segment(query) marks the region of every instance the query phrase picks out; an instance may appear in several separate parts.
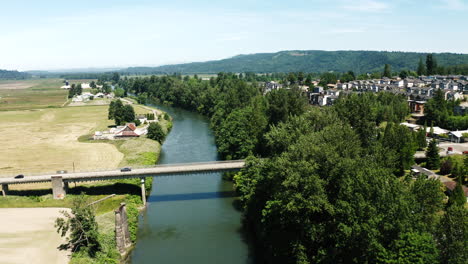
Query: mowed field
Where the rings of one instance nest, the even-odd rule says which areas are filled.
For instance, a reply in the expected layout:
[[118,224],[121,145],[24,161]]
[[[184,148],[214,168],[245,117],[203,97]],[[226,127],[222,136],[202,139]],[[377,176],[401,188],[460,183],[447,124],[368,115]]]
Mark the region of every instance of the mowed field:
[[0,150],[0,176],[9,176],[21,173],[27,175],[33,173],[53,172],[57,170],[64,170],[73,171],[73,163],[76,171],[82,171],[109,168],[116,168],[123,158],[123,154],[112,144],[102,143],[83,143],[78,141],[78,137],[99,130],[107,129],[107,126],[113,124],[113,121],[107,119],[108,106],[86,106],[82,107],[49,108],[24,111],[6,111],[0,112],[0,136],[2,143]]
[[62,79],[39,79],[35,80],[7,81],[0,81],[0,111],[19,110],[60,107],[67,101],[67,97],[68,91],[58,88],[64,84]]

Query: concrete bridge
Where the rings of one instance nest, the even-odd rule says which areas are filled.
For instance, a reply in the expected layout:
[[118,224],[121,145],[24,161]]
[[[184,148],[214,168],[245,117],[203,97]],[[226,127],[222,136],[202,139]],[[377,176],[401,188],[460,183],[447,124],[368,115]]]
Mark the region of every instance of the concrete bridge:
[[0,183],[2,186],[3,197],[8,194],[8,186],[12,184],[21,184],[32,183],[51,182],[54,199],[64,199],[70,182],[99,181],[117,179],[140,178],[141,182],[142,197],[145,204],[145,190],[144,185],[146,177],[177,176],[177,175],[198,174],[215,173],[219,172],[238,171],[245,166],[245,160],[235,160],[233,161],[219,161],[181,164],[159,165],[151,167],[136,169],[130,171],[112,170],[105,171],[85,172],[58,174],[50,174],[34,176],[25,176],[24,178],[16,179],[14,177],[6,178],[0,178]]

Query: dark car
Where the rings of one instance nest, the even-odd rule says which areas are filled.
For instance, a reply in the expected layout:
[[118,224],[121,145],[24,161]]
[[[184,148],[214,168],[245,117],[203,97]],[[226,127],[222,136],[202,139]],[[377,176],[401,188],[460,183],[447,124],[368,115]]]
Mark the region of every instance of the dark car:
[[120,171],[123,172],[130,172],[131,170],[131,168],[129,167],[124,167],[123,169],[122,167]]
[[19,179],[24,178],[24,175],[20,174],[14,177],[15,179]]
[[60,170],[55,173],[59,174],[65,174],[68,172],[65,170]]

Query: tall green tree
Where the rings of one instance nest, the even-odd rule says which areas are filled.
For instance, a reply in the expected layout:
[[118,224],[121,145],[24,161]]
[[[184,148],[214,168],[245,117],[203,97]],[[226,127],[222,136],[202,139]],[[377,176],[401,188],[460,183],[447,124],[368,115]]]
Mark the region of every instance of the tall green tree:
[[388,78],[392,77],[391,68],[390,64],[385,64],[384,69],[382,76],[385,77],[390,77]]
[[466,264],[466,260],[468,259],[468,210],[464,207],[453,204],[448,207],[443,217],[440,221],[438,239],[439,245],[439,249],[441,253],[441,264]]
[[426,57],[426,65],[427,73],[428,75],[432,75],[437,74],[437,62],[435,56],[432,54],[428,54]]
[[448,105],[445,99],[444,93],[441,89],[437,89],[434,94],[433,98],[429,99],[425,107],[425,121],[435,126],[443,126],[446,124],[449,117]]
[[426,67],[423,62],[422,58],[420,58],[417,69],[417,72],[418,76],[421,76],[426,74]]
[[426,160],[426,165],[428,169],[436,169],[440,168],[440,158],[439,151],[437,143],[438,142],[434,139],[433,138],[430,142],[426,151],[426,156],[427,162]]
[[98,226],[96,221],[94,212],[92,207],[88,206],[88,201],[84,195],[82,195],[75,198],[72,203],[71,212],[65,211],[61,211],[64,217],[60,217],[56,219],[55,224],[58,233],[63,237],[67,236],[67,243],[61,247],[69,248],[74,252],[82,250],[86,251],[91,257],[95,256],[97,252],[101,250],[101,246],[98,239]]

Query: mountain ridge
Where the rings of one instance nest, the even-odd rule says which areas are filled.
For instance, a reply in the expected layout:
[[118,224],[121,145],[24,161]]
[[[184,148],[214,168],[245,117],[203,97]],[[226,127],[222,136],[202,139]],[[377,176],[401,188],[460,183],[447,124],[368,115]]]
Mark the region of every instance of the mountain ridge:
[[203,62],[194,62],[159,66],[155,67],[131,67],[119,70],[122,72],[147,74],[168,73],[177,73],[196,74],[226,72],[252,72],[261,73],[284,72],[326,72],[330,71],[341,72],[345,72],[351,70],[357,73],[361,73],[382,71],[385,64],[390,64],[393,71],[410,70],[416,70],[420,57],[424,62],[426,54],[434,54],[440,66],[450,66],[462,64],[468,64],[468,54],[447,52],[441,53],[412,52],[398,51],[381,51],[347,50],[330,51],[318,50],[286,50],[277,52],[265,53],[239,54],[228,58]]

